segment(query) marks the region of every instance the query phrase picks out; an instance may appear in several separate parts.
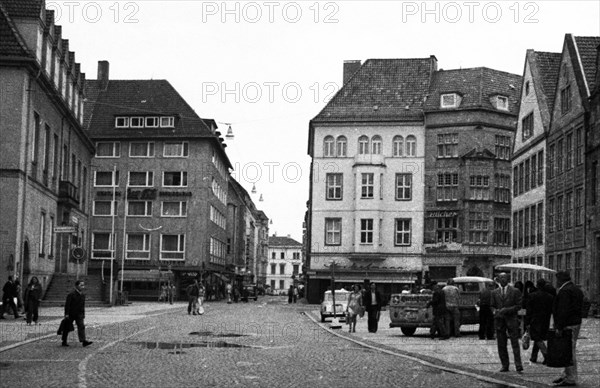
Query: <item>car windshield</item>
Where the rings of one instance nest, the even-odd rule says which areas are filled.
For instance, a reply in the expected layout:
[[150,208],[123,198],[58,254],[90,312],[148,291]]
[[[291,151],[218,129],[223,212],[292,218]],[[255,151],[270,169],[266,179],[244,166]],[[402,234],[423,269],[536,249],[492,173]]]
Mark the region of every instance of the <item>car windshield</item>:
[[[336,292],[335,295],[336,302],[340,302],[347,301],[348,299],[348,293]],[[326,293],[325,296],[324,300],[327,301],[333,301],[333,298],[331,293]]]

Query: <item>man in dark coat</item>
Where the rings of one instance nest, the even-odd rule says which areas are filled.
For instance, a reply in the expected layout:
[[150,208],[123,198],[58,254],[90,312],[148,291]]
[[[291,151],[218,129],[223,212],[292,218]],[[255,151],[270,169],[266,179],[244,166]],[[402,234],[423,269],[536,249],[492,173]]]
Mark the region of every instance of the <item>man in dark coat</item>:
[[427,307],[432,307],[433,313],[433,319],[432,324],[430,330],[430,335],[433,340],[435,337],[436,333],[438,333],[441,339],[445,340],[449,338],[448,334],[446,331],[446,321],[448,313],[446,307],[445,298],[445,294],[437,283],[438,282],[433,282],[433,291],[432,300],[428,302]]
[[365,293],[363,297],[363,304],[368,314],[368,331],[372,333],[376,333],[378,328],[378,323],[380,315],[382,304],[382,298],[379,292],[376,288],[376,284],[371,282],[370,286],[370,290]]
[[479,332],[478,330],[479,339],[484,340],[484,339],[493,340],[494,338],[494,317],[492,313],[491,306],[491,300],[492,296],[493,284],[485,284],[485,288],[480,292],[478,304],[479,308]]
[[577,374],[576,345],[582,322],[582,309],[584,294],[572,281],[569,272],[565,271],[558,271],[556,275],[558,290],[553,305],[554,326],[557,336],[561,336],[563,331],[570,330],[572,334],[572,355],[573,365],[565,368],[562,375],[552,382],[557,386],[575,386],[577,383]]
[[492,292],[492,297],[491,304],[496,330],[497,344],[498,352],[502,365],[500,372],[508,372],[509,368],[509,357],[507,347],[507,332],[510,339],[514,357],[514,362],[518,373],[523,372],[523,367],[520,354],[519,337],[519,321],[517,315],[522,306],[522,293],[516,288],[508,285],[508,275],[502,272],[498,277],[501,286]]
[[18,313],[17,307],[13,299],[17,297],[17,286],[13,280],[12,276],[9,276],[7,281],[3,287],[2,306],[0,310],[0,319],[5,319],[4,314],[7,310],[7,306],[11,307],[13,311],[15,319],[20,317]]
[[193,284],[189,285],[186,289],[186,291],[188,298],[188,306],[187,310],[189,315],[193,313],[195,315],[197,314],[195,310],[194,309],[195,304],[198,303],[198,299],[200,292],[200,287],[197,279],[195,279]]
[[531,355],[531,362],[537,362],[537,354],[539,348],[545,360],[547,353],[547,349],[544,342],[547,338],[552,312],[553,300],[553,296],[544,290],[546,282],[542,277],[536,281],[536,290],[530,293],[526,306],[525,326],[526,326],[534,344]]
[[[83,346],[86,347],[92,344],[92,342],[86,340],[84,320],[85,316],[85,295],[82,293],[85,287],[85,283],[81,280],[77,280],[75,283],[75,288],[67,296],[65,306],[65,319],[67,319],[71,326],[74,320],[77,326],[78,337]],[[69,346],[67,342],[69,330],[63,330],[62,335],[62,346]]]

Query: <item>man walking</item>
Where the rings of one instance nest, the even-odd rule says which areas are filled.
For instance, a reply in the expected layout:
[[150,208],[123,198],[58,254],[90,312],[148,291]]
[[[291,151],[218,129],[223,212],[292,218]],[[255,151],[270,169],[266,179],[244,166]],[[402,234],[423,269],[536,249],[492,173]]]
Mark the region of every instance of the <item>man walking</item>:
[[[446,332],[449,336],[453,331],[455,337],[460,337],[460,313],[459,306],[460,292],[458,288],[454,284],[454,279],[449,279],[446,286],[442,289],[445,295],[446,308],[450,316],[446,322]],[[453,321],[453,326],[450,325]]]
[[512,286],[508,285],[508,274],[502,273],[498,276],[500,287],[493,291],[491,305],[495,323],[496,331],[498,352],[502,365],[500,372],[508,372],[509,368],[509,357],[507,349],[507,331],[510,338],[514,356],[514,362],[518,373],[522,373],[523,369],[520,353],[519,340],[519,323],[517,313],[520,309],[522,305],[522,296],[520,291]]
[[556,275],[558,290],[553,306],[554,326],[557,336],[561,336],[564,331],[570,330],[572,338],[572,355],[573,365],[565,368],[562,375],[552,382],[557,386],[573,386],[577,385],[577,374],[576,345],[582,322],[582,315],[583,293],[571,280],[569,272],[565,271],[558,271]]
[[376,333],[378,328],[378,323],[380,315],[382,304],[382,299],[379,291],[377,291],[375,283],[370,283],[370,291],[366,292],[363,298],[363,303],[368,314],[368,331],[371,333]]
[[[85,287],[85,283],[81,280],[77,280],[75,283],[75,288],[67,296],[65,307],[65,319],[68,320],[70,325],[75,321],[77,328],[78,337],[83,346],[86,347],[92,344],[92,342],[86,340],[84,320],[85,316],[85,295],[82,293]],[[69,330],[63,330],[62,335],[62,346],[66,347],[69,346],[67,342]]]
[[187,310],[189,316],[193,311],[193,315],[197,314],[196,310],[199,296],[200,292],[200,288],[198,284],[198,280],[196,279],[195,279],[193,284],[189,285],[186,290],[188,297],[188,306]]
[[437,283],[438,282],[433,282],[433,291],[432,300],[428,302],[427,307],[432,307],[433,313],[433,319],[432,324],[430,330],[430,337],[434,340],[436,333],[439,334],[441,340],[445,340],[449,338],[448,334],[446,330],[446,320],[447,312],[445,300],[445,294]]
[[10,306],[14,314],[15,319],[20,317],[18,313],[17,307],[13,299],[17,297],[17,286],[13,280],[13,276],[9,276],[7,281],[3,287],[2,292],[3,290],[2,303],[2,307],[0,311],[0,319],[4,319],[4,313],[7,312],[7,307]]
[[490,340],[494,340],[494,319],[491,308],[491,300],[492,294],[493,284],[485,284],[485,288],[480,292],[478,304],[479,308],[479,330],[478,332],[480,341],[485,339]]
[[538,349],[546,359],[547,349],[543,341],[547,339],[553,305],[553,296],[544,290],[546,282],[542,277],[536,281],[536,290],[530,294],[526,306],[526,310],[525,325],[527,328],[534,344],[531,355],[530,361],[534,363],[537,362],[537,357]]

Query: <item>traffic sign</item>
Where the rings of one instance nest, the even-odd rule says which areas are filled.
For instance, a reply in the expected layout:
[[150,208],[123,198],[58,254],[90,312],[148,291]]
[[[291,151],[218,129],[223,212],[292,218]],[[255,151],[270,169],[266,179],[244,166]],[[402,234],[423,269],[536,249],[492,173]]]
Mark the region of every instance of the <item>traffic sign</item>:
[[76,232],[76,228],[72,226],[57,226],[59,227],[54,227],[54,232],[57,233],[74,233]]
[[84,259],[85,253],[84,249],[80,247],[75,247],[77,248],[73,248],[71,254],[73,258],[73,259],[78,260]]

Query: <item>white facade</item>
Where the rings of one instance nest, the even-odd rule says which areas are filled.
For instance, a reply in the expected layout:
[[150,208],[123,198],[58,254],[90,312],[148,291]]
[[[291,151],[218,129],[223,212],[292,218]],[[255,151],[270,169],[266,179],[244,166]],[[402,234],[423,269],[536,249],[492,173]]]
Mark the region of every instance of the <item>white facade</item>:
[[[270,287],[270,291],[277,294],[286,293],[290,286],[294,284],[294,280],[297,280],[302,272],[302,246],[300,243],[294,244],[279,245],[271,246],[272,238],[269,244],[266,278],[266,282]],[[293,275],[296,279],[292,278]]]

